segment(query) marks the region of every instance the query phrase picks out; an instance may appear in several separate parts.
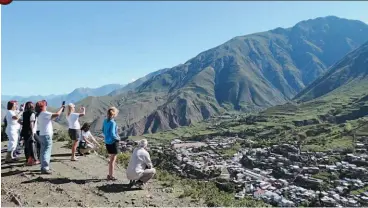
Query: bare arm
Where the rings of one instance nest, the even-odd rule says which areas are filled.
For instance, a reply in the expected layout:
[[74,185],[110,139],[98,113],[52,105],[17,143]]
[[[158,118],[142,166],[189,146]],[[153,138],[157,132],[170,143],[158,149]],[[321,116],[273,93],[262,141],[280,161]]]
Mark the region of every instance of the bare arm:
[[83,107],[82,106],[81,111],[79,115],[79,117],[81,117],[85,115],[85,108]]
[[16,114],[13,116],[12,117],[13,120],[17,120],[20,119],[23,113],[23,111],[19,112],[18,114]]
[[91,140],[98,146],[100,146],[99,142],[91,135]]
[[83,136],[84,141],[88,144],[92,144],[92,143],[88,138],[88,137]]
[[31,121],[30,124],[31,129],[33,130],[35,125],[35,121]]
[[64,108],[64,106],[62,106],[57,112],[52,114],[51,119],[53,119],[61,115],[62,111]]

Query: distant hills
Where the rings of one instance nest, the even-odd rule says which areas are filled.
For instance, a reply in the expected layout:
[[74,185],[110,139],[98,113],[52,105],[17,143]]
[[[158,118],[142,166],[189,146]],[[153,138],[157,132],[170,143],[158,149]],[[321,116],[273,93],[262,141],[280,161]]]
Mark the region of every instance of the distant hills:
[[42,95],[35,96],[31,96],[27,97],[17,96],[3,95],[1,96],[2,100],[2,102],[6,102],[10,100],[16,100],[21,103],[23,103],[29,101],[38,101],[44,99],[48,101],[48,106],[58,107],[61,105],[62,101],[66,101],[67,103],[72,102],[74,103],[79,101],[89,96],[103,96],[108,94],[115,90],[120,89],[126,85],[114,84],[109,84],[101,87],[95,88],[78,88],[74,90],[70,93],[68,94],[56,95],[40,96]]

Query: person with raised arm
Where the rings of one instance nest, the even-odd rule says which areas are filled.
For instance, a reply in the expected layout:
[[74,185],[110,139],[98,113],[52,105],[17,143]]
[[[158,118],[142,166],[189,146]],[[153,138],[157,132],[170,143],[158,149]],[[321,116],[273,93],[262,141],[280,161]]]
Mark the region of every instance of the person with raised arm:
[[47,111],[47,104],[46,100],[41,100],[43,101],[38,101],[36,104],[36,116],[38,120],[38,122],[40,133],[39,137],[41,145],[40,155],[41,165],[41,173],[44,174],[52,174],[50,167],[51,154],[52,150],[52,143],[53,131],[52,120],[60,116],[65,107],[63,104],[60,108],[56,113],[52,113]]
[[78,145],[78,142],[81,136],[81,129],[80,125],[79,118],[85,115],[85,109],[83,106],[80,110],[80,113],[76,113],[75,110],[75,106],[73,103],[69,103],[68,106],[67,111],[66,118],[68,122],[69,129],[68,132],[69,136],[73,142],[72,145],[72,150],[71,161],[77,161],[78,159],[75,155],[76,150]]
[[22,112],[17,112],[18,105],[17,101],[13,100],[12,100],[7,103],[7,110],[6,118],[7,124],[6,129],[6,133],[8,137],[8,141],[7,154],[5,160],[5,162],[10,162],[16,159],[15,154],[18,145],[20,125],[18,121],[20,119],[21,115]]
[[114,107],[110,107],[107,112],[107,118],[104,120],[102,130],[107,151],[109,155],[109,172],[107,176],[108,181],[109,180],[118,180],[112,175],[114,175],[114,171],[117,154],[120,152],[119,145],[119,140],[120,140],[117,129],[117,125],[114,119],[117,115],[118,113],[118,109]]

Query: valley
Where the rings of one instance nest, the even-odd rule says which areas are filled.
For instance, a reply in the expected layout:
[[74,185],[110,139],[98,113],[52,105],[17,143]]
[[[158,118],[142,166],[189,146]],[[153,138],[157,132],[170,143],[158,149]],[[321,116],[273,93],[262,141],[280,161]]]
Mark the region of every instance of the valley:
[[[10,187],[31,188],[27,184],[35,183],[37,187],[47,185],[48,189],[40,194],[47,194],[56,191],[54,196],[66,197],[80,191],[86,196],[97,197],[103,201],[69,198],[69,206],[209,206],[213,207],[226,206],[334,207],[338,206],[359,207],[368,205],[368,79],[368,25],[362,22],[330,16],[300,22],[291,28],[279,28],[265,32],[236,37],[221,45],[206,51],[180,65],[152,73],[125,86],[100,96],[89,96],[77,102],[77,108],[84,105],[88,112],[81,122],[90,122],[94,136],[102,138],[101,128],[107,109],[115,105],[120,111],[116,120],[119,126],[121,153],[118,158],[120,183],[126,183],[125,168],[136,142],[144,138],[149,141],[149,151],[155,166],[159,171],[148,190],[132,192],[123,188],[107,188],[113,185],[101,180],[106,172],[98,170],[89,175],[95,182],[82,181],[83,187],[77,186],[85,171],[94,169],[83,159],[84,168],[80,169],[67,161],[55,161],[56,168],[63,171],[57,176],[61,181],[59,185],[54,179],[40,177],[23,166],[2,164],[2,176],[7,175],[1,182],[7,195],[1,196],[5,206],[17,206],[13,199],[25,193],[14,194]],[[71,143],[66,133],[66,121],[63,115],[54,126],[57,133],[53,142],[57,145],[57,154],[66,155]],[[32,206],[60,206],[61,201],[46,200],[39,202],[33,201],[23,205]],[[90,155],[102,169],[107,155],[104,149],[100,149],[97,155]],[[117,197],[117,193],[106,193],[106,189],[118,189],[124,196],[124,200]],[[64,177],[73,177],[65,183]]]

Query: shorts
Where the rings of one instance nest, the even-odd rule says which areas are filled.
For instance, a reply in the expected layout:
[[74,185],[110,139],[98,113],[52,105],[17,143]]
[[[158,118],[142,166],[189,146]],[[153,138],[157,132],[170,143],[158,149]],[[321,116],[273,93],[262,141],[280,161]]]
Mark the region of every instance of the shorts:
[[69,129],[68,131],[69,137],[72,139],[70,140],[76,141],[74,140],[79,140],[80,136],[80,131],[82,130],[78,129]]
[[119,145],[119,141],[117,141],[111,144],[106,144],[105,143],[108,154],[118,154],[120,152]]

